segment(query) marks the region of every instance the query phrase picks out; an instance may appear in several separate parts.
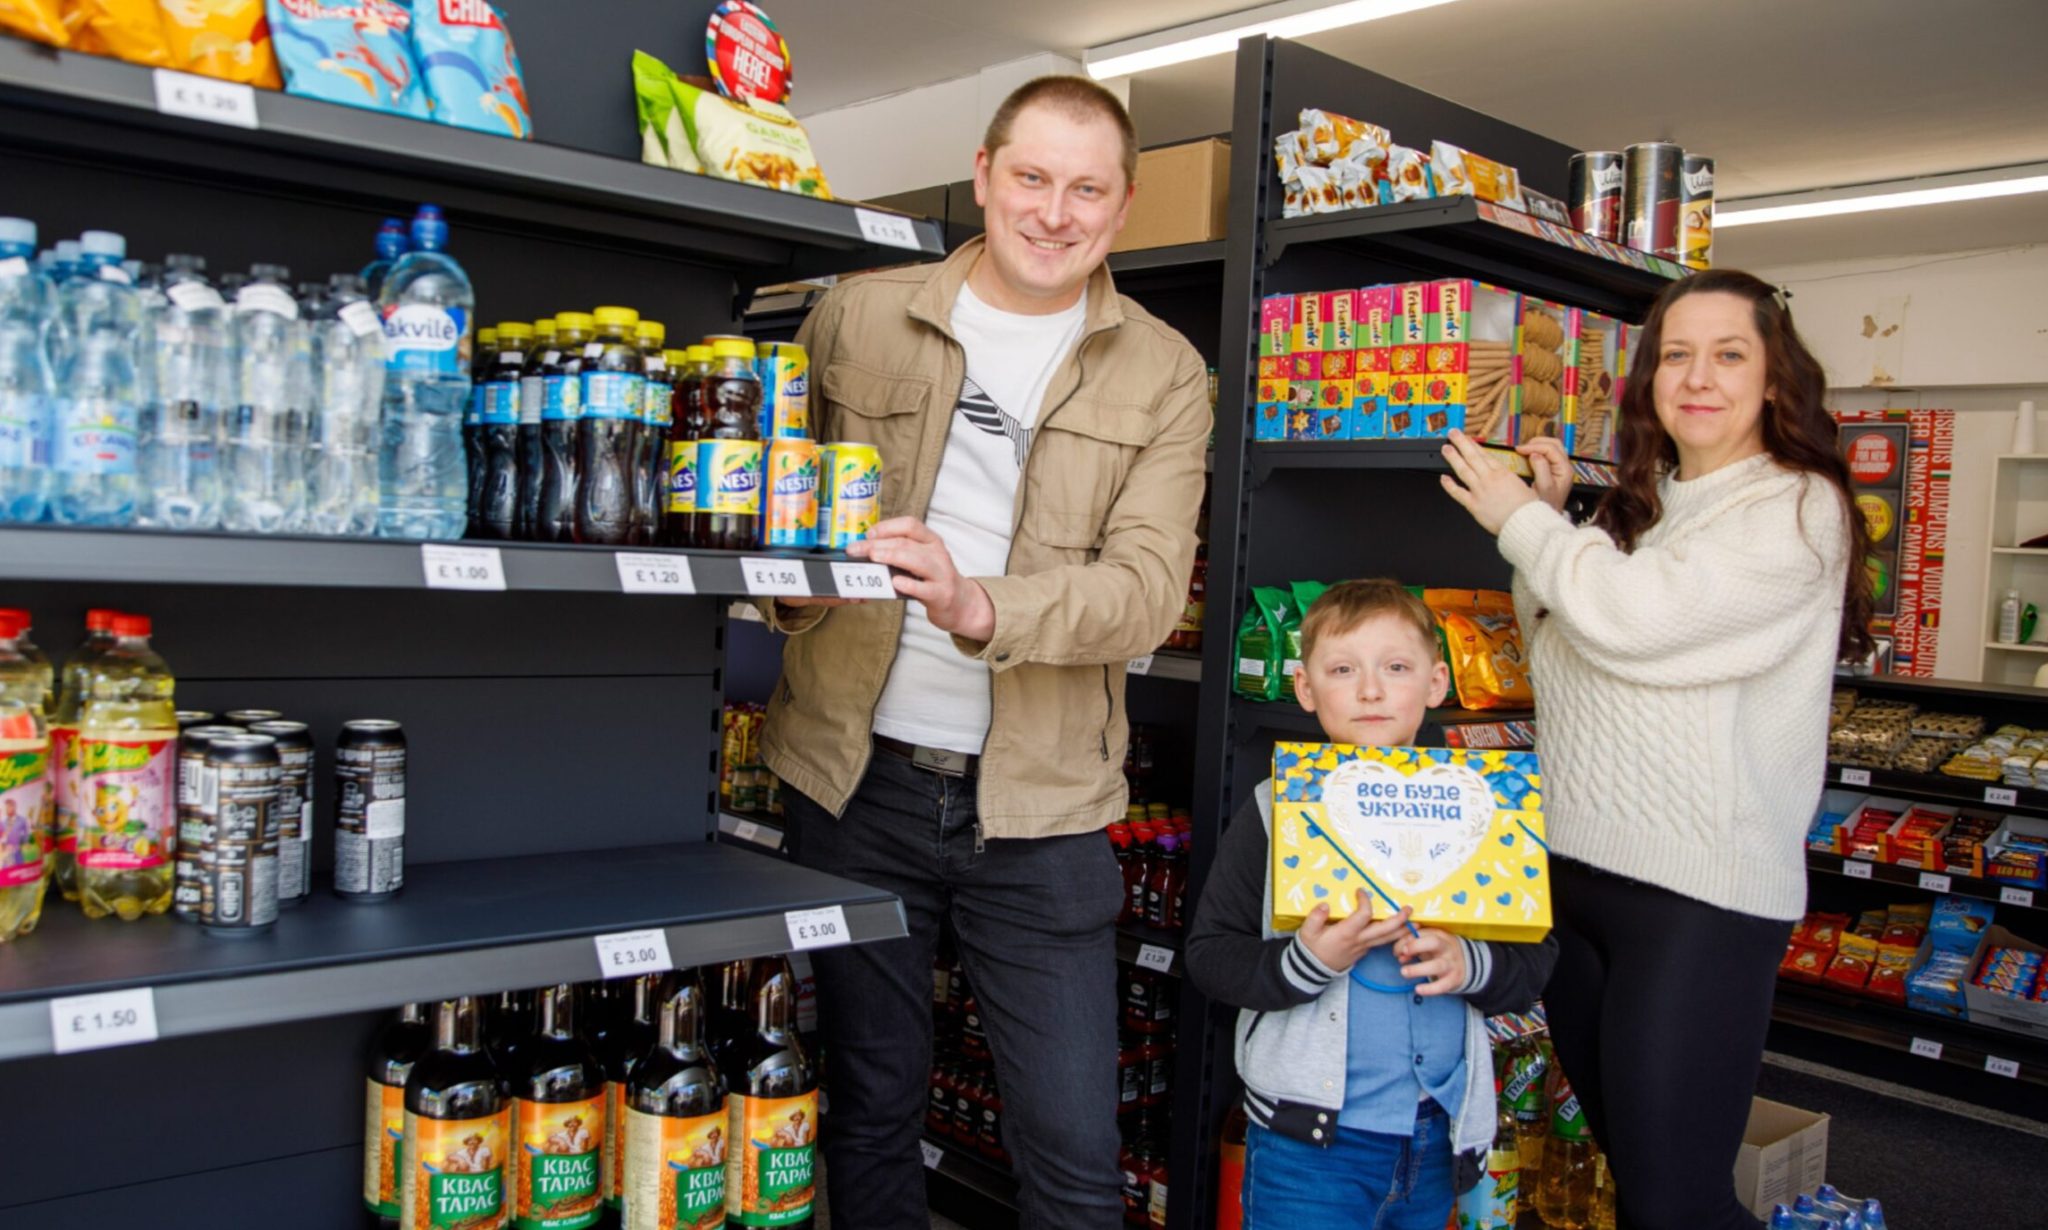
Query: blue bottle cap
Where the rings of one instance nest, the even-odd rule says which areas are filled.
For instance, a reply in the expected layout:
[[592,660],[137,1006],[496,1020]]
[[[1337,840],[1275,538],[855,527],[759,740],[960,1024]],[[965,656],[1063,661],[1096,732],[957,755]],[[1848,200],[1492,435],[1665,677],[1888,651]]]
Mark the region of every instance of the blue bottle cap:
[[0,217],[0,243],[23,246],[33,249],[37,240],[37,226],[32,220],[15,217]]
[[117,263],[126,258],[126,245],[124,236],[116,232],[94,230],[83,232],[79,238],[82,255],[109,259]]

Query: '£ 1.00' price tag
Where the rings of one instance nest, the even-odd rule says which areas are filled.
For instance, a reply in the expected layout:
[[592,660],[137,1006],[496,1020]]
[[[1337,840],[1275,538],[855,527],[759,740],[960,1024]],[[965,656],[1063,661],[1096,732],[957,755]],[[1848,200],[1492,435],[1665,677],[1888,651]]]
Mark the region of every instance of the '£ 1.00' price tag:
[[421,544],[421,554],[426,586],[432,588],[483,591],[503,591],[507,588],[501,553],[497,547],[464,547],[436,544]]
[[674,968],[664,929],[650,929],[597,936],[594,941],[602,976],[607,979],[668,971]]
[[615,559],[622,592],[691,595],[696,592],[689,559],[685,556],[648,553],[616,553]]
[[833,562],[830,566],[838,596],[847,599],[892,599],[897,597],[889,571],[885,565],[870,563],[855,563]]
[[767,558],[745,557],[741,560],[744,582],[749,596],[786,596],[809,597],[811,592],[804,563],[798,560]]
[[817,909],[789,911],[785,914],[786,927],[792,950],[799,951],[816,948],[844,945],[852,942],[842,906],[833,905]]
[[159,1036],[153,994],[149,987],[53,999],[49,1003],[54,1053],[59,1054],[153,1041]]

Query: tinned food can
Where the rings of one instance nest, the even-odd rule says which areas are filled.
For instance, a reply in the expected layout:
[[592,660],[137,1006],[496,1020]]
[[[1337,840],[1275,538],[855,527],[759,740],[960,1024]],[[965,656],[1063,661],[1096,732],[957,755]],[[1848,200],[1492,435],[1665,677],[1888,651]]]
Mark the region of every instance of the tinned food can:
[[1617,151],[1590,151],[1574,155],[1569,162],[1567,204],[1572,227],[1581,232],[1617,243],[1625,242],[1623,221],[1625,156]]
[[334,892],[342,898],[360,901],[384,900],[403,886],[407,750],[403,729],[396,721],[365,719],[346,722],[336,743],[335,765],[337,798]]
[[1687,266],[1699,270],[1711,269],[1712,260],[1715,162],[1710,157],[1688,154],[1683,157],[1679,246],[1679,260]]
[[843,550],[854,542],[865,540],[879,520],[879,499],[882,459],[876,446],[861,443],[839,442],[830,446],[831,466],[823,481],[830,491],[830,521],[821,519],[820,545],[829,550]]
[[763,394],[763,439],[810,438],[809,402],[809,357],[804,347],[795,343],[767,343],[757,363]]
[[820,469],[818,445],[805,438],[775,438],[767,448],[767,476],[765,545],[770,548],[809,550],[818,547]]
[[203,724],[181,730],[177,765],[178,837],[174,863],[173,908],[175,917],[196,923],[201,917],[206,896],[202,866],[203,852],[212,840],[218,800],[218,782],[206,760],[211,739],[218,736],[234,737],[247,733],[240,727],[217,724]]
[[314,828],[314,743],[306,722],[279,720],[251,724],[250,732],[274,738],[280,759],[281,781],[278,804],[279,822],[279,904],[287,906],[303,903],[310,890],[311,844]]
[[278,857],[280,760],[275,740],[265,735],[245,733],[210,739],[206,761],[218,788],[218,806],[211,839],[202,851],[201,867],[205,898],[199,922],[214,932],[251,933],[273,926],[278,912]]
[[1625,152],[1624,219],[1627,246],[1675,261],[1678,252],[1683,152],[1679,146],[1665,142],[1649,142],[1628,146]]

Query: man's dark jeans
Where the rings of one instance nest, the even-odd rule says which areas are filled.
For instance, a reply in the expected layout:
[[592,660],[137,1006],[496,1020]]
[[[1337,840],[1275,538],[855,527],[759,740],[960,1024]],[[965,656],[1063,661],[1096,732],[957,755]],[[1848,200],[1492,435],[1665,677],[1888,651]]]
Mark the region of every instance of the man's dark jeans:
[[904,939],[814,952],[830,1110],[821,1134],[835,1230],[928,1230],[929,1220],[919,1146],[932,1057],[932,971],[942,919],[949,918],[987,1030],[1003,1101],[1003,1143],[1015,1161],[1024,1226],[1033,1230],[1114,1230],[1122,1225],[1117,1111],[1115,923],[1124,894],[1111,844],[1099,833],[1029,840],[986,840],[977,851],[976,778],[939,776],[879,749],[843,817],[838,820],[793,790],[785,792],[790,852],[799,863],[896,893],[903,899],[910,934]]

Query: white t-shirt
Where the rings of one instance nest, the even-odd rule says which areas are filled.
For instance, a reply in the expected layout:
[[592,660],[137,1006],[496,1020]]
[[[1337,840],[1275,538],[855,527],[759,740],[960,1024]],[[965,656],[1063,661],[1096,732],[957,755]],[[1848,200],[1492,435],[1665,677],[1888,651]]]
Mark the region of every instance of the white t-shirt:
[[[951,328],[966,352],[966,379],[951,424],[925,521],[948,549],[962,577],[1003,576],[1009,555],[1017,489],[1049,382],[1083,333],[1087,294],[1071,308],[1051,315],[1021,315],[992,308],[963,284],[952,309]],[[875,733],[914,744],[979,755],[991,721],[991,684],[988,666],[959,652],[949,635],[933,627],[921,602],[909,601],[897,656],[873,721]]]

